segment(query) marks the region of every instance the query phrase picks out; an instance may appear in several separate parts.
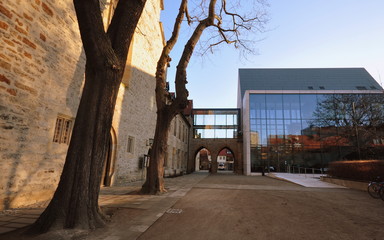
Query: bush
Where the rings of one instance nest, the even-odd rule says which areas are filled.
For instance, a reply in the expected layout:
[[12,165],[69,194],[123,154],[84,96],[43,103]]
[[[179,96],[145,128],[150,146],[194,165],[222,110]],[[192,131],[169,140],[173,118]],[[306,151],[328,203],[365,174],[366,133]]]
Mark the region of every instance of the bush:
[[375,180],[378,176],[384,179],[384,160],[356,160],[354,161],[338,161],[329,163],[329,173],[328,173],[331,177],[338,178],[354,180],[363,181],[370,181]]

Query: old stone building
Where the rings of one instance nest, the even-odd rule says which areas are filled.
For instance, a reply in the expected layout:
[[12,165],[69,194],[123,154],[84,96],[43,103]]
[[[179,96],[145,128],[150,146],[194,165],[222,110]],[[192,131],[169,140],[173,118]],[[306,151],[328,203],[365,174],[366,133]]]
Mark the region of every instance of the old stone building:
[[164,165],[164,177],[170,177],[182,175],[187,173],[187,164],[189,145],[190,140],[189,139],[190,134],[189,131],[191,127],[190,120],[183,114],[178,114],[172,121],[170,130],[168,138],[168,150],[166,159]]
[[[84,76],[85,55],[83,51],[72,0],[55,1],[51,0],[6,0],[0,2],[0,135],[0,210],[15,207],[23,206],[50,199],[57,185],[63,165],[81,93]],[[111,132],[109,157],[105,167],[102,184],[107,186],[144,179],[145,175],[144,157],[148,154],[154,134],[156,119],[155,86],[155,77],[156,63],[164,43],[163,31],[160,21],[160,14],[163,7],[162,1],[148,0],[140,21],[130,50],[123,80],[119,92]],[[180,114],[174,121],[172,132],[177,129],[176,134],[170,133],[170,152],[166,167],[166,174],[170,176],[184,172],[186,168],[186,161],[180,159],[187,155],[188,125]],[[105,0],[100,3],[106,28],[116,5],[116,0]]]

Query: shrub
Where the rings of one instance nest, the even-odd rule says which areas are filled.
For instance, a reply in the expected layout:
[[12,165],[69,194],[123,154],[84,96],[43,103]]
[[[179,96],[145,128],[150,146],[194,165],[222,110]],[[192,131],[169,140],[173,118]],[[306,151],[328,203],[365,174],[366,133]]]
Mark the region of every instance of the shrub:
[[329,173],[328,173],[331,177],[362,181],[368,181],[375,180],[378,176],[384,179],[384,160],[356,160],[354,161],[338,161],[329,163]]

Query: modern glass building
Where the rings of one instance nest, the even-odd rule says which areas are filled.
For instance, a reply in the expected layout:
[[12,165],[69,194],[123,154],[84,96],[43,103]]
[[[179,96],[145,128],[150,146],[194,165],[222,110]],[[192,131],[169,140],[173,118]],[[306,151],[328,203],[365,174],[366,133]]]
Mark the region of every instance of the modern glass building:
[[193,138],[237,138],[239,129],[239,119],[240,115],[239,113],[239,109],[193,109]]
[[382,159],[384,155],[384,97],[382,87],[362,68],[328,68],[324,69],[239,69],[239,83],[238,106],[241,110],[243,122],[244,173],[249,174],[260,171],[267,166],[271,166],[280,171],[284,171],[288,165],[292,166],[321,168],[326,166],[328,162],[346,159]]

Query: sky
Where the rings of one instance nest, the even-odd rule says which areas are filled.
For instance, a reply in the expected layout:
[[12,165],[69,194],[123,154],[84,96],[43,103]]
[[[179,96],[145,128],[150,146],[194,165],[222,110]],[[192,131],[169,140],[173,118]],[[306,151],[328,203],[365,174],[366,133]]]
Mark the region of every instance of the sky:
[[[325,68],[348,67],[364,67],[381,86],[384,82],[384,0],[269,0],[268,14],[270,19],[264,32],[256,37],[261,40],[255,43],[258,54],[248,55],[246,60],[234,47],[222,45],[219,51],[203,56],[193,55],[187,70],[189,97],[194,103],[194,108],[236,108],[237,102],[238,68]],[[164,0],[165,9],[162,13],[161,19],[163,23],[166,40],[170,36],[174,21],[179,5],[179,1],[171,0]],[[184,31],[180,36],[179,41],[171,55],[172,61],[171,66],[168,70],[168,80],[173,91],[176,64],[187,39],[189,31]]]

